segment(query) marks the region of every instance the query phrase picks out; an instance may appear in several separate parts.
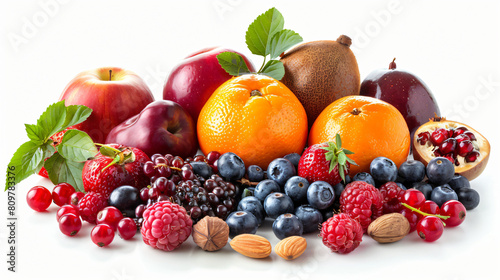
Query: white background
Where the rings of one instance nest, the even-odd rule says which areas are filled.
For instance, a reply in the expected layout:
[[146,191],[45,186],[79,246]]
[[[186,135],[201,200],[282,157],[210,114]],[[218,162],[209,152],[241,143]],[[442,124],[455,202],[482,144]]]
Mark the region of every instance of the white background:
[[[175,252],[164,252],[145,246],[138,235],[134,241],[126,242],[117,237],[109,248],[97,248],[89,238],[91,227],[87,224],[76,238],[69,238],[59,232],[55,218],[56,205],[51,206],[46,213],[35,213],[26,205],[25,196],[28,189],[37,184],[52,188],[51,182],[35,175],[17,187],[17,273],[7,272],[7,215],[6,194],[0,199],[0,273],[2,279],[143,279],[147,277],[195,277],[199,279],[254,278],[263,274],[281,279],[315,279],[320,275],[333,279],[348,278],[409,278],[449,279],[488,278],[498,273],[499,231],[499,188],[498,184],[499,144],[498,112],[500,87],[499,64],[499,4],[492,1],[342,1],[254,1],[228,0],[188,1],[3,1],[0,5],[0,56],[1,130],[0,169],[4,170],[17,147],[27,140],[23,123],[33,123],[49,104],[55,102],[68,82],[81,71],[104,66],[117,66],[134,71],[148,83],[156,99],[161,99],[163,83],[172,67],[189,54],[202,48],[219,45],[243,52],[258,66],[262,59],[250,54],[244,43],[245,31],[254,18],[271,7],[276,6],[286,18],[285,27],[295,30],[307,41],[337,38],[341,33],[351,36],[362,79],[374,69],[387,67],[394,56],[399,68],[409,70],[421,77],[432,90],[444,115],[474,127],[490,140],[493,149],[487,170],[471,184],[481,195],[481,203],[477,209],[469,212],[466,221],[458,228],[446,229],[442,238],[434,243],[423,243],[415,233],[396,243],[381,246],[366,236],[358,249],[347,255],[331,254],[315,234],[307,236],[309,247],[303,256],[292,262],[286,262],[276,255],[264,260],[249,259],[236,253],[228,246],[218,253],[206,253],[198,249],[191,239]],[[268,237],[274,246],[277,242],[267,222],[258,233]]]

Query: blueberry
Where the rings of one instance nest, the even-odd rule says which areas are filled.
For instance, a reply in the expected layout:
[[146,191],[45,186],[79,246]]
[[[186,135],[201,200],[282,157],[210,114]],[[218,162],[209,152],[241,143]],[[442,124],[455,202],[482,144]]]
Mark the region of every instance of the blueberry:
[[321,212],[317,209],[316,209],[309,205],[302,205],[295,209],[295,214],[300,221],[302,222],[303,228],[303,233],[309,233],[313,232],[318,231],[319,227],[323,220],[323,216]]
[[320,209],[325,209],[332,205],[335,199],[335,192],[332,186],[326,182],[322,181],[316,181],[309,186],[307,193],[307,200],[310,205],[315,208]]
[[444,184],[433,189],[431,195],[431,200],[435,202],[440,207],[446,202],[450,200],[458,200],[458,196],[456,192],[447,184]]
[[422,162],[415,160],[409,160],[405,162],[399,167],[398,173],[399,179],[400,177],[402,183],[411,183],[418,182],[422,181],[425,177],[425,166]]
[[287,213],[288,214],[283,214],[278,217],[273,223],[272,227],[273,231],[277,238],[282,239],[291,236],[301,236],[303,232],[303,227],[302,223],[298,218],[298,217],[293,214]]
[[257,218],[259,226],[261,224],[265,217],[265,212],[262,204],[261,201],[256,198],[252,196],[250,196],[243,198],[239,203],[237,207],[238,212],[239,211],[246,211],[251,213]]
[[377,182],[382,184],[391,181],[395,181],[397,178],[398,172],[396,164],[391,160],[385,157],[377,157],[371,162],[370,167],[370,173],[375,180]]
[[397,182],[396,181],[396,185],[403,190],[407,190],[406,186],[401,183]]
[[292,199],[286,195],[278,192],[275,192],[268,195],[264,201],[263,207],[266,213],[270,218],[275,219],[282,214],[293,213],[294,205]]
[[264,171],[259,166],[255,165],[250,165],[247,170],[248,180],[252,182],[259,182],[263,180],[264,178]]
[[437,185],[441,185],[449,182],[453,177],[455,173],[454,163],[443,157],[436,157],[429,162],[426,168],[426,174],[428,178],[430,183]]
[[249,212],[245,211],[237,211],[232,213],[227,217],[226,222],[229,227],[229,236],[231,239],[240,234],[248,233],[253,234],[257,232],[258,226],[258,220],[254,215]]
[[336,214],[334,208],[329,208],[327,209],[323,211],[322,210],[323,221],[327,221],[328,219],[332,217]]
[[480,197],[478,192],[476,190],[469,188],[460,188],[457,193],[458,197],[458,200],[463,204],[466,209],[467,210],[471,210],[477,207],[480,201]]
[[431,195],[433,188],[430,184],[423,182],[416,182],[418,183],[414,183],[412,186],[413,189],[416,189],[423,193],[427,201],[431,199]]
[[135,217],[135,210],[138,205],[142,203],[140,196],[140,191],[136,188],[132,186],[125,185],[117,188],[112,191],[109,197],[108,202],[109,206],[113,206],[120,210],[126,217]]
[[244,189],[243,190],[242,195],[241,193],[241,198],[243,198],[251,196],[253,197],[254,196],[255,188],[254,186],[249,186],[251,187],[248,187]]
[[245,174],[245,165],[242,159],[234,153],[229,152],[222,155],[218,158],[217,163],[218,170],[221,176],[227,181],[235,181],[241,179]]
[[456,173],[448,183],[453,190],[457,191],[462,188],[470,188],[470,183],[468,179],[461,175],[457,174]]
[[361,173],[357,173],[352,179],[352,181],[363,181],[367,183],[373,185],[371,186],[375,186],[375,182],[373,178],[369,173],[365,172],[359,172]]
[[333,186],[333,187],[335,195],[335,200],[338,201],[339,199],[341,194],[345,188],[344,184],[340,183],[337,184]]
[[268,178],[273,180],[277,182],[281,187],[283,187],[288,179],[296,175],[296,171],[294,166],[289,160],[282,158],[278,158],[274,160],[269,164],[267,171]]
[[280,187],[277,182],[274,181],[269,179],[267,179],[258,183],[256,187],[255,186],[254,196],[260,200],[262,202],[265,200],[268,195],[274,192],[280,192]]
[[292,154],[288,154],[283,157],[284,158],[288,160],[293,164],[297,171],[298,169],[298,165],[301,157],[302,156],[297,153],[290,153]]
[[306,179],[299,176],[294,176],[287,180],[284,188],[285,194],[289,196],[297,206],[307,201],[307,190],[309,186],[309,182]]
[[346,185],[352,182],[353,181],[349,175],[345,175],[344,185],[345,184]]
[[192,167],[195,174],[197,174],[206,179],[209,179],[213,174],[213,169],[205,162],[197,162],[193,161],[189,163]]

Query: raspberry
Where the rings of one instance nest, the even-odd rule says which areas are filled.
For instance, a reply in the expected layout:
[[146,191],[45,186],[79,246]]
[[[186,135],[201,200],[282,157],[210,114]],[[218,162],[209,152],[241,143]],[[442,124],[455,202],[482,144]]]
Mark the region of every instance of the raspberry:
[[386,214],[400,212],[402,209],[400,198],[405,194],[405,190],[401,189],[395,182],[387,182],[379,188],[379,191],[382,196],[383,206],[383,213]]
[[171,251],[179,247],[190,236],[192,229],[192,220],[183,207],[169,201],[159,201],[145,210],[143,214],[143,222],[141,232],[144,242],[152,247],[166,251]]
[[363,231],[361,224],[357,221],[353,219],[348,215],[343,213],[339,213],[330,218],[322,224],[320,235],[323,239],[323,243],[334,252],[345,254],[350,252],[357,248],[362,241]]
[[362,181],[354,181],[346,186],[340,197],[340,209],[342,213],[348,214],[360,223],[365,233],[370,223],[377,218],[382,215],[383,207],[382,197],[379,191],[371,185]]
[[96,224],[97,213],[103,209],[108,206],[107,200],[102,194],[93,192],[88,192],[79,200],[78,205],[79,213],[82,219],[90,223]]

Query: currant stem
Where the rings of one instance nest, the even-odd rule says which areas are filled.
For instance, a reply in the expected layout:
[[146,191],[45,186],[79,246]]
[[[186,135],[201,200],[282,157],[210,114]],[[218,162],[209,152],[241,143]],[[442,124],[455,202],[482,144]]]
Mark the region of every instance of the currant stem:
[[426,213],[405,203],[401,202],[403,203],[400,204],[407,208],[424,216],[434,216],[444,220],[449,218],[451,216],[445,216],[436,214],[432,214]]

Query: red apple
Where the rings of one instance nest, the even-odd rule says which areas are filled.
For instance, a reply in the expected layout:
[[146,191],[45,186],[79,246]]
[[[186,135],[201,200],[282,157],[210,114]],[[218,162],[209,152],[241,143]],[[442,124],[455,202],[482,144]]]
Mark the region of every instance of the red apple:
[[196,134],[196,127],[190,115],[176,102],[162,100],[153,102],[147,106],[137,115],[130,118],[114,128],[109,134],[105,143],[115,143],[138,148],[146,153],[150,157],[157,153],[164,155],[170,154],[184,158],[195,156],[198,146]]
[[150,103],[154,101],[154,97],[145,82],[137,75],[133,72],[113,67],[105,67],[80,73],[68,84],[58,100],[65,100],[65,105],[85,105],[93,110],[91,116],[84,122],[73,127],[74,128],[87,132],[96,143],[104,143],[109,132],[117,125],[137,114]]
[[253,72],[256,72],[250,61],[242,54],[229,49],[217,47],[213,47],[201,50],[189,56],[173,69],[166,81],[163,92],[163,99],[176,102],[182,106],[191,116],[196,124],[200,112],[206,102],[215,90],[223,83],[232,77],[220,65],[217,59],[217,55],[223,52],[234,52],[240,54],[244,59],[249,69]]

